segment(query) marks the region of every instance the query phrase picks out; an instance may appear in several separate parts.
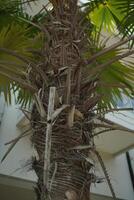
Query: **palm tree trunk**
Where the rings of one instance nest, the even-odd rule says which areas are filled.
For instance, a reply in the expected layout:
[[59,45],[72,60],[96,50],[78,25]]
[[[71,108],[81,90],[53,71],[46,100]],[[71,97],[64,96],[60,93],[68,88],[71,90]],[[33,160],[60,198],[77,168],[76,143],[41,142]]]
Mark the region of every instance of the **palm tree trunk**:
[[[65,199],[70,200],[90,200],[90,185],[94,177],[90,172],[92,165],[87,159],[90,153],[88,149],[91,149],[93,143],[91,138],[92,126],[88,126],[84,124],[89,118],[88,107],[84,108],[83,104],[86,100],[84,96],[86,89],[81,90],[81,83],[83,75],[83,70],[85,66],[82,57],[88,43],[86,35],[83,29],[82,15],[77,4],[77,0],[51,0],[53,6],[53,10],[48,12],[48,13],[44,20],[42,28],[44,32],[44,45],[41,52],[42,56],[41,61],[42,76],[45,80],[37,78],[33,72],[30,80],[35,82],[38,89],[38,96],[47,116],[41,117],[37,104],[33,105],[31,120],[31,124],[34,131],[32,141],[37,152],[38,156],[33,159],[33,168],[37,174],[38,180],[36,191],[38,200],[45,200],[49,199],[56,200],[61,200]],[[54,109],[51,110],[51,116],[47,117],[49,113],[49,100],[50,98],[49,93],[50,87],[56,87],[56,92],[54,100]],[[45,153],[49,148],[50,156]],[[49,141],[47,140],[49,130]],[[33,81],[33,76],[36,77]]]

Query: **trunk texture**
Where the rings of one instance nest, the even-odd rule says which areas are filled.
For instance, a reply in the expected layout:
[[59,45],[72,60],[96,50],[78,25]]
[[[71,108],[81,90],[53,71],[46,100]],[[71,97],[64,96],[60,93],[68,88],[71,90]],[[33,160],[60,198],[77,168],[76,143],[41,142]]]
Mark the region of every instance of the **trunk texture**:
[[[86,29],[90,30],[90,23],[84,20],[84,17],[77,4],[77,0],[50,0],[53,5],[53,10],[48,12],[44,20],[44,24],[42,24],[42,28],[44,35],[43,41],[44,45],[41,51],[41,60],[38,66],[39,74],[31,70],[31,77],[30,78],[34,85],[38,88],[38,92],[37,96],[38,102],[33,105],[31,120],[31,124],[33,129],[33,134],[32,141],[37,152],[38,156],[33,159],[33,168],[37,174],[38,180],[36,191],[38,200],[45,200],[49,199],[56,200],[61,200],[65,199],[70,200],[90,200],[90,185],[95,179],[94,175],[90,172],[93,166],[87,158],[90,157],[90,151],[94,146],[92,134],[92,123],[89,123],[92,117],[91,112],[98,98],[95,95],[94,90],[95,86],[93,80],[89,83],[85,82],[86,69],[86,65],[83,58],[87,48],[90,48],[90,43],[87,39],[87,34]],[[53,86],[56,89],[53,101],[50,93],[49,93]]]

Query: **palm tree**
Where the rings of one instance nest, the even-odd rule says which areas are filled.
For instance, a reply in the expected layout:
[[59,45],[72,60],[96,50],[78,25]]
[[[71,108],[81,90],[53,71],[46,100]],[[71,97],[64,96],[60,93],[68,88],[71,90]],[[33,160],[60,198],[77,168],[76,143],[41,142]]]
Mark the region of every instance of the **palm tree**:
[[[115,194],[104,165],[102,159],[96,149],[94,142],[94,137],[100,133],[95,133],[96,128],[102,127],[107,131],[124,128],[111,123],[105,120],[105,113],[117,109],[117,100],[122,98],[122,94],[133,97],[134,68],[131,62],[121,60],[134,53],[133,48],[125,50],[120,46],[134,40],[133,36],[126,37],[110,47],[106,47],[105,43],[102,43],[100,39],[101,31],[106,29],[112,31],[118,28],[117,34],[126,35],[128,28],[127,24],[133,28],[133,21],[125,22],[124,18],[127,12],[126,5],[122,13],[118,9],[120,5],[120,1],[118,0],[118,4],[114,1],[101,1],[95,0],[89,1],[83,5],[78,5],[78,0],[51,0],[49,5],[45,6],[40,18],[32,18],[17,15],[17,21],[4,26],[0,33],[0,91],[4,93],[6,101],[11,102],[11,92],[17,96],[17,100],[24,107],[32,101],[32,110],[21,109],[30,122],[32,133],[32,143],[37,152],[37,157],[32,159],[32,166],[38,176],[38,181],[36,189],[37,199],[40,200],[49,199],[86,200],[90,199],[90,186],[92,182],[102,181],[92,173],[93,165],[91,161],[93,155],[97,157],[103,169],[114,199],[116,199]],[[28,129],[19,137],[14,140],[3,159],[4,160],[7,155],[19,139],[27,135]],[[124,1],[127,5],[131,2]],[[30,112],[30,119],[27,114]],[[98,22],[98,15],[100,19]]]

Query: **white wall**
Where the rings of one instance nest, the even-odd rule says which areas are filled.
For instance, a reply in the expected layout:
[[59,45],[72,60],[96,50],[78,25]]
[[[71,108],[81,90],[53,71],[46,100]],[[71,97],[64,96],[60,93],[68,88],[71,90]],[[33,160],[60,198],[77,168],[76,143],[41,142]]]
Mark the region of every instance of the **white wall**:
[[33,2],[29,4],[31,5],[29,8],[29,5],[28,7],[26,3],[25,8],[25,9],[28,14],[32,16],[37,14],[43,7],[44,6],[48,3],[48,0],[38,0],[37,2],[33,3]]
[[[122,154],[115,157],[111,156],[107,154],[102,154],[102,157],[104,161],[109,175],[113,186],[116,194],[118,198],[129,200],[133,200],[134,198],[134,193],[131,182],[130,177],[128,166],[125,154]],[[92,192],[95,193],[111,196],[111,194],[108,185],[105,180],[105,182],[104,183],[98,184],[95,186],[92,185]],[[97,174],[102,175],[100,176],[104,177],[104,175],[99,164],[95,167],[97,167]]]
[[129,155],[130,153],[130,158],[133,170],[134,173],[134,149],[132,150],[130,150]]
[[[26,137],[26,138],[21,139],[21,141],[17,143],[15,147],[8,156],[2,164],[0,164],[0,174],[6,174],[4,175],[14,176],[30,180],[36,180],[36,177],[34,173],[32,172],[27,172],[27,168],[22,169],[24,168],[23,167],[26,163],[27,160],[30,159],[33,154],[33,150],[31,145],[30,144],[30,138]],[[9,146],[6,146],[4,145],[5,143],[10,141],[20,135],[20,131],[16,126],[17,123],[19,118],[19,113],[20,113],[17,107],[18,106],[13,105],[5,108],[5,111],[0,128],[0,158],[1,160],[3,156],[7,150]]]

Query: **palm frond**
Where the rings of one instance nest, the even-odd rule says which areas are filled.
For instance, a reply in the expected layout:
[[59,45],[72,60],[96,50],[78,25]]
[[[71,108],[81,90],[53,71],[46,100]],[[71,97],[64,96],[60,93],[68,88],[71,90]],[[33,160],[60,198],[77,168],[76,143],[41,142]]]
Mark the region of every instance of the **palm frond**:
[[25,6],[30,6],[32,2],[35,2],[36,0],[8,0],[2,1],[4,0],[0,0],[0,20],[1,18],[0,23],[0,31],[3,27],[7,27],[5,26],[9,25],[14,22],[17,22],[22,24],[23,23],[19,22],[18,17],[20,17],[20,16],[25,18],[29,18],[28,14],[25,11]]
[[[134,70],[132,60],[134,59],[127,59],[127,62],[124,60],[126,56],[133,55],[134,51],[132,50],[133,51],[128,50],[127,52],[118,47],[118,43],[117,44],[115,44],[111,47],[104,48],[106,47],[104,46],[100,46],[103,44],[101,41],[98,50],[96,46],[96,50],[98,51],[95,55],[88,54],[90,55],[90,61],[88,66],[85,70],[85,78],[83,84],[85,85],[89,83],[90,85],[92,81],[96,83],[95,84],[94,89],[96,93],[96,95],[100,97],[100,100],[98,100],[98,107],[101,108],[111,109],[113,107],[117,107],[117,102],[122,99],[122,93],[123,93],[131,98],[133,98],[133,90],[134,90],[133,86],[134,80],[133,78],[134,74]],[[124,42],[122,41],[120,42],[119,43],[121,44]],[[94,43],[95,41],[97,39],[94,39]]]
[[[17,86],[18,92],[18,102],[23,104],[28,103],[28,98],[30,102],[31,100],[30,94],[28,95],[29,92],[24,91],[29,90],[27,86],[29,85],[30,86],[27,81],[27,71],[32,58],[32,53],[28,51],[28,48],[34,47],[33,46],[31,39],[28,37],[28,33],[29,29],[28,30],[25,26],[15,25],[17,24],[13,24],[11,25],[3,28],[0,33],[0,92],[4,92],[4,94],[5,98],[8,103],[11,103],[11,90],[15,92]],[[22,94],[24,94],[25,93],[23,100],[22,98]],[[25,98],[25,103],[24,101]]]
[[6,1],[0,0],[0,11],[3,12],[10,14],[15,14],[21,12],[19,11],[23,12],[24,8],[23,6],[26,4],[26,6],[29,5],[30,7],[32,2],[36,2],[39,0],[4,0]]
[[12,84],[12,90],[15,97],[15,103],[21,105],[22,108],[30,108],[33,102],[33,94],[31,91],[30,93],[28,89],[23,89],[25,88],[18,86],[20,85],[14,84],[14,88]]
[[125,36],[133,35],[134,31],[134,19],[133,21],[134,17],[134,4],[133,0],[118,0],[114,2],[113,5],[114,6],[119,10],[121,11],[121,12],[124,16],[121,22],[121,25],[117,27],[119,28],[119,29],[123,34]]
[[[132,92],[133,94],[133,88],[134,78],[133,80],[134,71],[133,67],[124,64],[119,61],[118,61],[114,63],[113,63],[105,68],[106,69],[102,70],[99,76],[99,83],[97,89],[99,94],[100,93],[102,96],[102,102],[103,106],[106,104],[113,107],[116,107],[119,100],[122,100],[122,96],[121,94],[123,93],[130,97],[131,98],[133,97]],[[109,59],[113,57],[112,52],[111,53],[111,57],[110,55]],[[103,57],[101,57],[101,59],[106,59]],[[113,53],[114,55],[114,52]]]
[[117,26],[116,26],[118,21],[119,24],[121,20],[122,20],[123,16],[120,11],[121,10],[116,9],[112,4],[112,1],[106,1],[103,3],[99,4],[99,6],[95,8],[91,13],[90,11],[88,16],[91,20],[94,25],[100,30],[100,29],[103,30],[110,32],[115,32]]
[[99,5],[104,4],[105,4],[105,0],[89,0],[88,2],[84,3],[82,1],[82,8],[86,9],[87,12],[90,12],[99,7]]
[[92,7],[92,1],[89,3],[87,3],[87,5],[89,4],[89,8],[91,7],[91,10],[89,9],[89,13],[88,17],[90,18],[94,25],[98,27],[99,30],[100,28],[103,30],[104,30],[118,34],[118,31],[115,29],[117,29],[122,32],[124,36],[128,35],[132,35],[134,31],[133,27],[134,27],[133,21],[134,13],[134,7],[133,0],[128,0],[130,1],[124,0],[109,0],[102,2],[97,3],[97,0],[93,9]]

